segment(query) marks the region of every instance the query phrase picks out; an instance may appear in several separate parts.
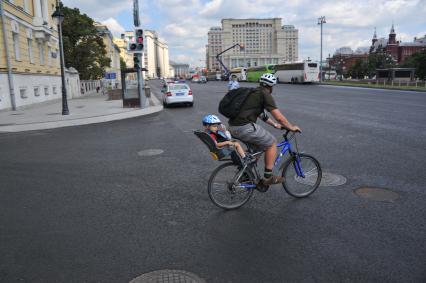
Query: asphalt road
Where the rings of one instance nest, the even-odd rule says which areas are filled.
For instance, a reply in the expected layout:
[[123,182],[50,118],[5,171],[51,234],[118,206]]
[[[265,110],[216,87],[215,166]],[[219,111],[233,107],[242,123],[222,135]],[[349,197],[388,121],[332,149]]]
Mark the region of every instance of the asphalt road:
[[[426,282],[426,256],[426,173],[426,93],[307,85],[278,85],[274,92],[277,103],[289,120],[301,127],[303,133],[298,139],[300,150],[318,157],[324,172],[342,175],[348,180],[345,185],[321,188],[307,199],[295,200],[277,185],[264,194],[258,192],[242,209],[226,212],[216,207],[209,200],[206,189],[209,174],[219,164],[211,159],[204,145],[190,131],[201,127],[202,115],[217,112],[217,104],[227,88],[224,82],[210,82],[201,85],[192,84],[195,100],[194,107],[173,107],[149,116],[107,123],[52,130],[0,135],[0,282],[126,282],[146,272],[165,269],[178,269],[192,272],[210,282]],[[384,188],[398,194],[399,198],[392,202],[379,202],[359,197],[353,190],[364,186]],[[162,155],[144,156],[145,150],[162,149]],[[151,87],[159,89],[160,81],[150,81]],[[280,135],[279,131],[271,129],[276,136]]]

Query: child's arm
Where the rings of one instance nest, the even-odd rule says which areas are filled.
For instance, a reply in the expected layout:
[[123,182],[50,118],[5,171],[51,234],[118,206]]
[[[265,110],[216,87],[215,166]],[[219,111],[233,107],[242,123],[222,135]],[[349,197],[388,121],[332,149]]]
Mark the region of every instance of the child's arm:
[[217,148],[218,147],[222,147],[228,145],[232,146],[234,143],[230,141],[218,142],[216,141]]

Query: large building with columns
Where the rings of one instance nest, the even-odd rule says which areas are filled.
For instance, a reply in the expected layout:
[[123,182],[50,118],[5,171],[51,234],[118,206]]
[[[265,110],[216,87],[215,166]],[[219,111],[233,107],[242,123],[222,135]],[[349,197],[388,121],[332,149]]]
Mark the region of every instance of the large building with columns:
[[298,30],[292,25],[282,25],[282,18],[273,18],[269,19],[222,19],[222,27],[212,27],[208,33],[208,43],[206,47],[206,52],[207,66],[210,71],[220,70],[221,67],[215,56],[222,51],[238,43],[244,46],[244,49],[234,48],[221,55],[221,59],[228,68],[239,67],[252,67],[261,66],[267,64],[276,64],[298,60]]
[[1,0],[0,6],[0,109],[9,109],[54,99],[61,97],[61,85],[59,53],[57,27],[51,16],[55,9],[55,0],[13,0],[5,1]]

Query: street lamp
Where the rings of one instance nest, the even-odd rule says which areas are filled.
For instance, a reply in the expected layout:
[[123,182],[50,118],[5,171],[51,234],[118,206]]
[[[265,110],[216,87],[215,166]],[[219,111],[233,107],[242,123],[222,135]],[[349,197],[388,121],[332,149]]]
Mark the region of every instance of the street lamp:
[[56,9],[54,13],[53,12],[52,17],[56,22],[58,29],[58,31],[60,58],[61,78],[62,80],[62,115],[69,115],[69,111],[67,101],[67,97],[65,81],[64,66],[64,55],[63,51],[62,34],[62,30],[61,25],[64,18],[64,13],[60,10],[59,1],[60,0],[56,0]]
[[328,57],[328,72],[329,70],[328,74],[328,78],[329,82],[331,80],[330,76],[331,68],[331,55],[329,52]]
[[320,62],[320,82],[322,82],[322,40],[323,28],[323,24],[327,22],[326,21],[325,16],[320,16],[322,17],[318,18],[318,25],[322,26],[321,27],[321,45]]

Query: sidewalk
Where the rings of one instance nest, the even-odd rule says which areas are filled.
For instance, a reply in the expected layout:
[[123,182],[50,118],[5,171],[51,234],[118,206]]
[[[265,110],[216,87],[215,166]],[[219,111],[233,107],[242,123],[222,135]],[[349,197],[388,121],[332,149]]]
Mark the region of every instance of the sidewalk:
[[161,111],[163,108],[162,104],[156,97],[153,92],[150,98],[146,99],[146,105],[144,109],[136,108],[123,108],[122,104],[122,100],[112,100],[108,101],[108,96],[99,94],[68,100],[68,106],[70,115],[62,115],[62,99],[29,106],[15,111],[0,111],[0,133],[5,132],[16,132],[38,130],[99,123],[141,116]]

